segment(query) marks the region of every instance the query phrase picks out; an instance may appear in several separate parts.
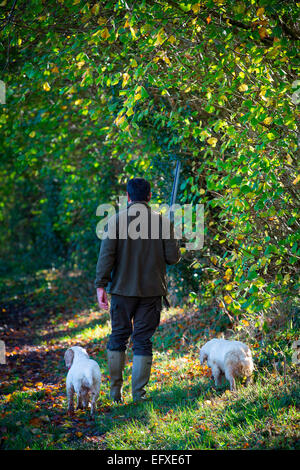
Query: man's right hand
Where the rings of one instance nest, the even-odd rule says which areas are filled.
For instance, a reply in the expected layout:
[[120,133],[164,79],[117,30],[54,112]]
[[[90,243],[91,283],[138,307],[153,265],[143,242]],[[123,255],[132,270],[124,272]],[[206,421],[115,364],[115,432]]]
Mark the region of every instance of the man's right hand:
[[105,288],[100,287],[98,288],[97,289],[97,296],[98,302],[100,309],[104,309],[107,310],[108,308],[108,299],[107,294],[105,290]]

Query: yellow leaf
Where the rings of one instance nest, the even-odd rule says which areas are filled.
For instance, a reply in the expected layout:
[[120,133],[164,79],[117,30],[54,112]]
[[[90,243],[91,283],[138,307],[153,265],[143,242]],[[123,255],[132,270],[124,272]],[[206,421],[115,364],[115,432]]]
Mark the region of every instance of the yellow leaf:
[[268,117],[264,119],[263,123],[267,125],[271,124],[273,119],[271,118],[273,117]]
[[260,17],[262,17],[264,13],[265,9],[264,7],[260,7],[262,8],[258,8],[257,12],[257,16]]
[[99,11],[99,3],[97,3],[91,8],[91,12],[95,15],[97,15]]
[[130,75],[128,73],[124,73],[123,76],[122,88],[124,88],[125,87],[127,83],[130,78]]
[[213,137],[212,137],[208,139],[207,142],[207,143],[213,147],[215,147],[218,140],[219,139],[217,139]]
[[204,130],[202,131],[201,131],[200,135],[204,137],[209,137],[209,133],[205,130]]
[[265,98],[265,101],[266,100],[265,96],[266,90],[266,88],[264,87],[262,87],[261,92],[260,91],[259,96]]
[[233,289],[233,285],[232,284],[228,284],[226,285],[225,286],[225,290],[229,291]]
[[99,17],[97,21],[97,22],[99,25],[106,24],[107,20],[106,18],[100,17]]
[[130,29],[133,39],[135,39],[138,37],[136,35],[137,29],[134,29],[134,28],[130,26]]
[[300,174],[294,179],[293,184],[296,185],[300,180]]
[[237,208],[238,207],[243,208],[243,203],[239,200],[237,198],[234,204]]
[[241,84],[238,89],[239,91],[243,92],[248,90],[248,85],[246,84]]
[[129,108],[126,112],[126,114],[128,117],[134,114],[134,112],[132,108]]
[[169,66],[171,63],[171,62],[169,58],[165,55],[162,56],[162,57],[165,63],[166,62]]
[[77,99],[79,100],[76,100],[74,104],[77,106],[79,106],[82,102],[84,100],[81,99]]
[[101,33],[101,37],[106,40],[106,38],[107,40],[110,36],[109,32],[107,28],[105,28]]
[[231,277],[232,271],[229,267],[225,272],[225,274],[224,279],[228,281],[229,281],[230,277]]
[[170,43],[172,44],[176,42],[176,39],[173,35],[169,37],[168,42],[172,42]]
[[130,63],[131,66],[133,67],[137,67],[138,65],[135,59],[132,59]]
[[29,135],[29,137],[34,138],[36,134],[35,130],[34,132],[33,130]]
[[43,89],[46,91],[50,91],[51,88],[48,82],[45,82],[43,85]]
[[161,28],[157,35],[155,44],[153,45],[156,46],[161,45],[164,41],[163,35],[165,34],[165,33],[163,28]]
[[93,32],[92,37],[96,37],[100,35],[102,31],[100,28],[99,30],[97,30],[94,34]]
[[119,126],[125,121],[125,117],[124,115],[119,117],[117,117],[114,122],[117,126]]
[[200,10],[200,5],[201,7],[200,3],[197,3],[193,5],[192,8],[193,11],[196,15]]
[[85,61],[81,61],[76,64],[79,69],[81,69],[85,63]]
[[224,295],[224,301],[227,303],[225,304],[230,304],[232,301],[231,297],[226,295],[225,297]]

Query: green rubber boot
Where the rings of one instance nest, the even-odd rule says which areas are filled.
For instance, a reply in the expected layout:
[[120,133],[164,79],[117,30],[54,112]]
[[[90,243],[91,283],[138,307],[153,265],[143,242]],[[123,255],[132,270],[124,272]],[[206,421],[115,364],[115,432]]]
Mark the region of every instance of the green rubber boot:
[[148,384],[150,378],[152,361],[152,356],[145,356],[133,355],[132,376],[132,393],[133,401],[140,401],[144,399],[146,392],[143,388]]
[[108,365],[110,378],[110,397],[113,401],[118,402],[122,401],[123,372],[125,365],[126,354],[125,351],[115,351],[107,350]]

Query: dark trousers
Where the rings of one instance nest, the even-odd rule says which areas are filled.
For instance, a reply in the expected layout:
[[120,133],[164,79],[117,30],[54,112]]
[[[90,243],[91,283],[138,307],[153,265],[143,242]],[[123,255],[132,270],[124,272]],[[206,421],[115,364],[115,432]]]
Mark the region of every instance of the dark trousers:
[[132,336],[133,348],[134,355],[152,356],[152,345],[151,338],[160,322],[160,315],[162,307],[162,300],[161,296],[149,297],[132,297],[113,294],[111,296],[111,306],[110,310],[112,331],[107,346],[108,350],[125,351],[128,343],[129,337]]

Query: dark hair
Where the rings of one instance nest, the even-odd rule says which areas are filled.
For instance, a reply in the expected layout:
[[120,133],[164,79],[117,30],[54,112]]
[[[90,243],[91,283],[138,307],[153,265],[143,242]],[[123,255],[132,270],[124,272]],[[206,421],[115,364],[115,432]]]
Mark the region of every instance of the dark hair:
[[148,201],[151,189],[150,184],[148,181],[143,178],[132,178],[134,179],[130,179],[127,183],[127,191],[132,202],[133,201]]

